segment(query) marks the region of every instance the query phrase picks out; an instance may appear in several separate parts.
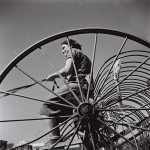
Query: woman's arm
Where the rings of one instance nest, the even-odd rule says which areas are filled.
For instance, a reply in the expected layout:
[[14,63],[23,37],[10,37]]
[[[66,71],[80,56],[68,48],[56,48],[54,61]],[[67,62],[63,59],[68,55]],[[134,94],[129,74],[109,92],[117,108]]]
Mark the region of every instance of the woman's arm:
[[[72,58],[68,58],[66,61],[66,63],[64,67],[65,68],[63,68],[60,70],[59,71],[60,75],[64,77],[66,77],[71,74],[71,73],[73,69],[73,62]],[[60,77],[59,74],[58,75],[56,71],[55,73],[50,75],[45,79],[48,81],[52,81],[56,78],[59,78]]]

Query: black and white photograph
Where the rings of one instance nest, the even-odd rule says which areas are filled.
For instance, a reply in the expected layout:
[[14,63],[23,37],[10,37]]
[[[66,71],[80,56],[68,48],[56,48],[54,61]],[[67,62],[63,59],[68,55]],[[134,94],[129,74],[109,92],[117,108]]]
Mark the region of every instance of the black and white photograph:
[[150,150],[150,0],[0,0],[0,150]]

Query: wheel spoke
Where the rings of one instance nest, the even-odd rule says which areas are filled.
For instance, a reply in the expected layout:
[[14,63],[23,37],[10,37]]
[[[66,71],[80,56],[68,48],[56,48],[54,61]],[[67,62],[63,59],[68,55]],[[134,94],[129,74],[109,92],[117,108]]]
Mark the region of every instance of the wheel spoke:
[[[8,120],[0,120],[0,123],[9,122],[16,122],[29,121],[43,120],[45,120],[52,119],[56,117],[48,117],[44,118],[38,118],[26,119],[22,119]],[[61,118],[66,118],[71,117],[71,115],[69,116],[58,116]]]
[[66,149],[67,150],[69,150],[69,148],[74,138],[78,131],[82,121],[82,117],[81,120],[78,121],[78,124],[72,137]]
[[76,106],[65,99],[61,96],[57,94],[51,90],[49,89],[45,86],[36,80],[32,77],[26,73],[21,69],[17,66],[16,67],[19,71],[20,69],[20,71],[31,79],[33,80],[38,84],[53,94],[58,97],[65,102],[74,107]]
[[[36,85],[34,84],[38,84],[36,82],[34,83],[22,86],[15,88],[5,91],[5,93],[3,92],[4,95],[1,96],[0,99],[7,96],[12,95],[6,92],[8,92],[15,93],[19,91],[30,87]],[[42,82],[46,80],[44,79],[44,80],[39,81],[37,82]]]
[[138,69],[145,63],[150,59],[150,56],[148,56],[142,63],[135,68],[132,72],[128,74],[125,78],[118,82],[118,84],[117,84],[110,90],[105,94],[97,101],[96,100],[95,104],[99,102],[100,100],[105,98],[108,94],[118,86],[125,80],[130,76]]
[[[130,125],[127,119],[127,124],[129,128],[129,129],[131,132],[131,134],[135,142],[135,143],[137,150],[138,150],[137,140],[136,139]],[[121,107],[119,106],[121,105],[118,105],[124,117],[125,117],[125,116]]]
[[72,106],[59,103],[57,103],[50,101],[44,101],[39,99],[26,96],[20,94],[16,94],[9,92],[0,91],[0,93],[5,93],[3,94],[11,95],[24,98],[36,101],[40,102],[44,102],[45,104],[45,102],[50,104],[54,104],[58,106],[61,106],[74,109],[75,107]]
[[79,88],[80,93],[82,101],[82,102],[85,101],[84,98],[83,91],[82,91],[79,79],[77,71],[75,64],[74,57],[73,59],[72,49],[69,42],[69,37],[67,37],[67,41],[70,48],[71,54],[72,59],[75,73],[77,80]]
[[50,149],[47,150],[52,150],[62,139],[75,129],[75,127],[74,127],[68,131],[67,130],[67,134],[66,132],[63,136],[61,136],[59,140],[55,143],[54,144],[51,148],[50,146]]
[[[150,89],[150,85],[149,87],[145,88],[142,89],[136,92],[135,92],[128,96],[122,99],[123,102],[124,100],[129,98],[137,94],[147,90]],[[120,100],[117,100],[117,101],[110,104],[104,107],[104,109],[114,105],[118,103]],[[100,102],[101,98],[100,98],[95,104],[98,103],[99,100]]]
[[[117,146],[118,148],[121,147],[127,143],[127,141],[125,141],[123,142]],[[143,133],[144,132],[140,132],[136,134],[135,133],[135,137],[137,137]],[[133,137],[130,137],[129,140],[132,141],[133,139]]]
[[95,144],[96,144],[92,133],[91,130],[91,126],[89,122],[88,125],[88,126],[90,134],[91,137],[93,150],[96,150]]
[[143,92],[150,89],[150,86],[146,88],[144,88],[138,91],[133,93],[130,95],[122,99],[123,100],[125,100],[133,96]]
[[[146,117],[150,115],[150,101],[149,103],[150,95],[150,68],[150,51],[149,53],[150,43],[132,35],[125,33],[107,29],[91,28],[89,29],[79,29],[57,34],[42,40],[36,43],[17,56],[3,71],[0,76],[0,83],[3,82],[2,87],[6,88],[14,84],[19,86],[10,90],[0,90],[0,99],[10,96],[10,98],[16,98],[25,99],[43,103],[56,105],[56,110],[59,105],[62,109],[68,108],[73,111],[74,115],[58,116],[63,122],[56,126],[48,132],[26,144],[11,148],[15,149],[32,143],[46,136],[60,127],[60,138],[53,145],[49,144],[45,144],[45,148],[49,150],[56,149],[60,146],[69,149],[75,144],[81,144],[85,148],[94,150],[99,149],[111,149],[118,148],[120,149],[124,147],[126,143],[134,147],[139,150],[136,139],[141,135],[149,135],[150,131],[150,117]],[[76,77],[77,93],[76,92],[61,75],[49,56],[50,51],[46,52],[44,48],[48,47],[52,48],[56,46],[60,39],[66,38],[67,44],[71,48],[69,41],[73,37],[85,42],[82,44],[88,47],[93,45],[91,66],[89,76],[87,92],[83,89],[81,80],[78,76],[78,68],[76,64],[76,61],[73,57],[73,49],[70,50],[74,69],[74,76]],[[50,89],[43,83],[46,79],[40,81],[31,76],[34,74],[40,76],[46,71],[44,67],[39,71],[39,67],[45,65],[38,59],[44,56],[46,61],[47,59],[48,64],[55,72],[59,78],[63,81],[63,85],[68,89],[69,95],[65,95],[58,94],[53,90]],[[62,102],[56,102],[46,101],[40,98],[42,95],[38,92],[41,87],[52,93],[54,97],[59,99]],[[20,119],[0,120],[0,123],[13,122],[17,123],[31,121],[38,121],[49,119],[53,119],[56,117],[34,118],[27,118],[23,117]],[[20,71],[30,79],[32,84],[21,86],[19,80],[23,78],[16,71]],[[98,52],[98,34],[104,34],[104,40],[100,45],[106,53]],[[123,59],[125,65],[116,73],[114,68],[118,59]],[[39,64],[37,68],[34,68],[34,72],[30,75],[20,66],[23,62],[25,67],[29,67],[28,70],[32,69],[33,64]],[[90,39],[88,38],[91,33],[94,35],[94,44],[90,43]],[[108,50],[116,50],[117,44],[115,44],[121,42],[116,54]],[[104,46],[110,40],[112,44]],[[98,74],[95,74],[94,70],[98,70]],[[122,100],[123,104],[119,105],[120,100]],[[83,34],[82,38],[77,36]],[[95,59],[96,55],[100,61]],[[108,56],[108,60],[103,60]],[[97,76],[94,81],[93,76]],[[15,82],[15,78],[17,78],[18,82]],[[37,98],[34,96],[29,96],[36,94]],[[88,56],[91,52],[87,51]],[[105,61],[104,62],[101,66],[101,61]],[[98,54],[103,57],[99,58]],[[13,68],[19,69],[14,71]],[[12,74],[8,75],[11,70]],[[33,85],[41,85],[37,87]],[[77,135],[79,139],[75,139]],[[61,142],[62,138],[65,142]],[[34,89],[30,88],[32,85]],[[37,52],[36,54],[31,52]],[[75,104],[71,101],[75,101]],[[95,64],[97,62],[100,64]],[[20,82],[25,82],[24,80]]]
[[[145,131],[149,131],[150,133],[150,129],[145,128],[134,125],[130,125],[131,128],[132,127],[134,129],[139,129]],[[129,126],[127,123],[121,123],[113,121],[105,120],[105,121],[110,122],[114,122],[112,123],[125,126]]]
[[[122,111],[134,111],[134,112],[138,110],[150,110],[150,108],[121,108]],[[113,109],[109,108],[111,109],[106,109],[100,108],[102,109],[96,109],[99,111],[120,111],[120,108],[115,108]]]
[[81,103],[79,99],[72,89],[71,88],[67,83],[60,73],[59,72],[58,70],[54,65],[48,56],[43,50],[44,49],[40,48],[41,51],[51,65],[57,73],[62,80],[68,88],[73,95],[75,97],[79,104]]
[[27,145],[28,145],[39,140],[47,135],[52,132],[56,129],[60,127],[72,119],[78,115],[75,115],[71,117],[66,120],[62,123],[58,125],[45,134],[29,142],[19,146],[9,149],[9,150],[13,150],[24,146]]
[[[144,124],[146,123],[144,122],[148,122],[150,119],[148,118],[146,119],[145,119],[136,124],[137,127],[138,125],[138,127]],[[123,134],[124,136],[128,134],[130,134],[130,129],[128,127],[127,129],[120,132],[120,134]],[[114,141],[119,138],[117,137],[119,136],[115,136],[111,139],[114,139]],[[142,130],[141,132],[143,132]]]
[[[129,116],[130,115],[131,115],[137,111],[138,110],[134,110],[134,111],[128,114],[121,118],[119,118],[121,119],[117,121],[119,121],[124,118]],[[142,106],[141,107],[141,108],[146,106],[150,104],[150,102],[146,104]]]
[[124,46],[127,40],[127,37],[126,37],[123,42],[114,60],[105,78],[103,83],[102,83],[101,87],[98,92],[97,96],[95,97],[94,101],[96,101],[99,94],[99,93],[103,87],[105,82],[106,82],[111,71],[113,67],[113,65],[114,65],[116,61]]
[[87,101],[89,101],[89,96],[91,85],[92,83],[92,88],[93,88],[93,83],[92,82],[93,80],[93,73],[95,58],[96,50],[97,42],[97,38],[98,34],[96,33],[95,37],[94,46],[93,52],[92,63],[90,75],[90,78],[87,92]]
[[130,141],[122,135],[121,134],[117,132],[113,129],[110,127],[105,123],[101,120],[98,121],[102,123],[100,124],[103,124],[105,126],[111,131],[119,136],[125,140],[129,143],[136,148],[138,147],[135,145]]

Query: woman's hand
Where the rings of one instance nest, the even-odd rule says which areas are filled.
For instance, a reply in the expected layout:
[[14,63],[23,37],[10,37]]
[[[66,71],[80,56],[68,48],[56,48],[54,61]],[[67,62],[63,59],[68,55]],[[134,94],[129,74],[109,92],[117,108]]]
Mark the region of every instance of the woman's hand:
[[60,75],[63,77],[67,77],[69,74],[70,76],[73,69],[73,62],[71,58],[68,58],[66,61],[65,67],[58,71],[59,73],[56,72],[50,75],[45,79],[48,81],[54,81],[55,79],[60,77]]
[[56,74],[53,74],[49,75],[46,79],[46,81],[54,81],[56,77]]

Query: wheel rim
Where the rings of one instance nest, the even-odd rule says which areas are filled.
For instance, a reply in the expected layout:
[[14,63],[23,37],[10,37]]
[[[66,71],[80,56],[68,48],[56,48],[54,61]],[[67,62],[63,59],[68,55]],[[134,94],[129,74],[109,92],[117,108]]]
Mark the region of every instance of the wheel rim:
[[[27,76],[35,82],[50,92],[53,92],[42,84],[19,67],[18,67],[21,62],[22,64],[23,59],[30,55],[38,49],[42,49],[46,45],[54,41],[65,38],[72,37],[80,35],[89,34],[94,34],[94,44],[92,62],[93,65],[91,70],[91,74],[93,74],[93,71],[95,59],[97,42],[97,35],[100,34],[116,36],[124,39],[120,48],[116,55],[105,61],[100,69],[99,69],[95,78],[94,93],[94,103],[91,104],[89,101],[89,88],[85,104],[81,102],[78,107],[77,116],[79,116],[77,125],[75,131],[70,140],[71,142],[68,143],[67,149],[69,149],[71,143],[83,124],[83,120],[87,122],[88,126],[85,127],[84,130],[88,130],[90,134],[92,146],[93,150],[97,148],[96,146],[93,128],[94,124],[90,123],[93,121],[97,122],[100,130],[96,130],[98,133],[98,138],[99,138],[105,135],[104,139],[101,138],[104,144],[99,144],[99,147],[103,146],[104,148],[108,143],[112,146],[116,142],[118,147],[123,145],[127,142],[131,144],[129,140],[131,138],[135,140],[135,147],[138,148],[135,138],[137,133],[133,133],[133,129],[144,131],[147,130],[143,127],[149,124],[149,120],[148,120],[146,115],[149,115],[149,102],[148,100],[150,96],[149,90],[149,86],[146,85],[148,80],[149,72],[148,66],[150,65],[149,60],[150,52],[147,50],[134,50],[122,51],[127,41],[130,40],[138,43],[147,48],[150,48],[150,43],[144,40],[129,34],[117,31],[107,29],[91,28],[86,29],[81,29],[64,32],[47,38],[38,42],[30,47],[24,51],[13,60],[4,70],[1,74],[0,79],[1,84],[3,87],[3,82],[5,79],[13,69],[14,67]],[[113,72],[112,71],[113,61],[115,61],[119,58],[124,59],[126,63],[119,77],[120,82],[115,83],[112,77]],[[116,105],[118,102],[118,94],[117,87],[121,88],[120,91],[122,99],[125,104],[123,107]],[[0,92],[7,95],[10,94],[13,96],[21,96],[19,95],[13,95],[13,92],[10,93],[6,91]],[[67,106],[63,105],[64,107],[68,107],[76,109],[76,106],[69,103]],[[87,110],[87,114],[82,110],[83,106],[85,106]],[[114,120],[108,120],[110,114]],[[120,142],[120,138],[126,140],[126,142]],[[136,124],[132,125],[129,124],[136,120]],[[136,57],[140,57],[140,61],[137,61]],[[32,100],[41,101],[35,98],[35,99],[31,98]],[[118,128],[116,133],[113,129]],[[82,88],[80,92],[82,99]],[[113,134],[111,138],[109,135],[109,133]],[[25,97],[21,97],[30,99],[29,96]],[[135,126],[137,125],[141,127],[141,129]],[[123,136],[123,131],[127,133]],[[91,116],[87,115],[93,113]],[[109,137],[108,142],[106,139]],[[102,129],[102,135],[100,132]],[[126,136],[130,134],[130,137]],[[78,102],[80,100],[76,99]],[[117,123],[119,119],[119,123]]]

